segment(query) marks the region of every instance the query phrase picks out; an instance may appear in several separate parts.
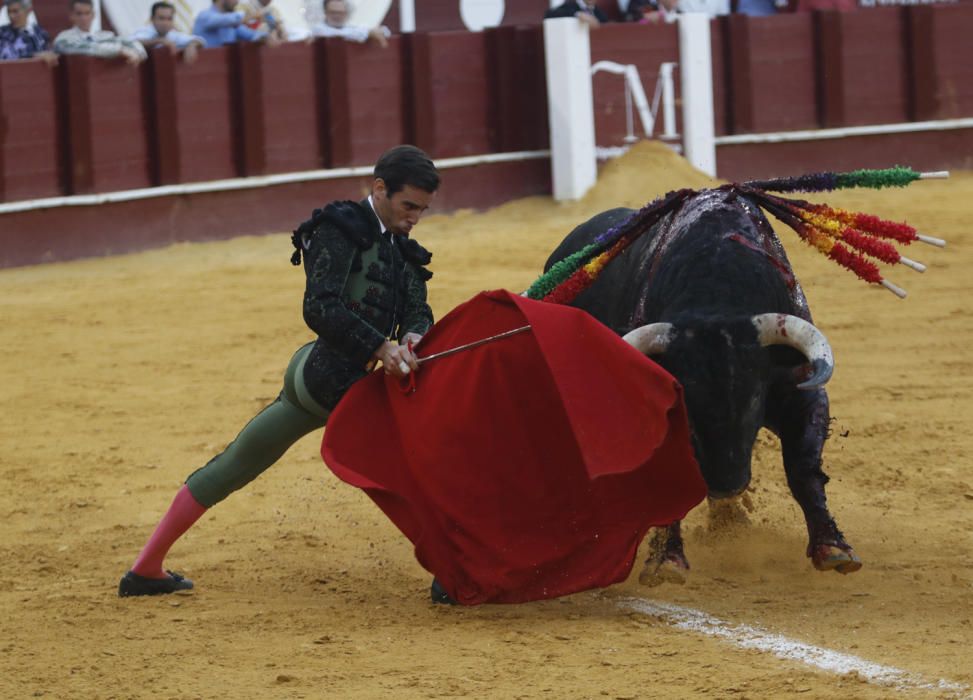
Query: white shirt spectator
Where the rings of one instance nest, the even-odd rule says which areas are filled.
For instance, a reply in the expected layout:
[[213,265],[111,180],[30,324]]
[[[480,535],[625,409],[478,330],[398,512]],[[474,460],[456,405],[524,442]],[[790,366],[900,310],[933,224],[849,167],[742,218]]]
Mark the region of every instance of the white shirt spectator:
[[188,34],[175,30],[171,30],[162,36],[154,26],[150,24],[139,28],[128,38],[133,41],[145,42],[160,39],[164,39],[172,43],[180,50],[185,48],[191,43],[195,42],[201,46],[205,43],[202,38],[194,35]]
[[[347,25],[340,27],[335,27],[324,22],[313,25],[312,30],[313,36],[330,38],[337,37],[350,41],[361,43],[368,41],[371,35],[371,30],[365,26]],[[383,26],[380,29],[387,40],[391,35],[391,31],[387,27]]]
[[347,24],[350,13],[350,8],[347,0],[323,0],[324,21],[312,25],[312,35],[319,37],[338,37],[352,42],[363,43],[371,40],[383,48],[387,47],[391,32],[387,27],[383,26],[368,28],[364,26]]
[[692,13],[702,13],[707,15],[711,18],[731,13],[729,0],[660,0],[658,14],[665,22],[670,23],[676,22],[679,14]]
[[117,37],[113,32],[104,30],[96,32],[84,31],[76,26],[58,33],[52,47],[57,53],[66,54],[77,54],[108,58],[123,56],[135,62],[146,59],[146,51],[140,43]]
[[703,13],[713,17],[721,15],[726,15],[730,13],[730,5],[729,0],[679,0],[678,5],[678,11],[681,13]]

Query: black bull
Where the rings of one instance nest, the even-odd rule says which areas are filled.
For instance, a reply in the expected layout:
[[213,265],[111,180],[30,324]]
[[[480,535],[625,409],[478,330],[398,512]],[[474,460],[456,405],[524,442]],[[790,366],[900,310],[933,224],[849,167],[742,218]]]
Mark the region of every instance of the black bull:
[[[829,401],[823,384],[830,375],[830,347],[813,325],[807,303],[781,245],[762,212],[752,201],[730,187],[694,194],[648,230],[605,267],[599,278],[572,302],[621,335],[645,326],[665,333],[646,351],[683,385],[697,459],[713,500],[742,494],[751,480],[751,452],[759,429],[764,426],[779,436],[788,485],[805,516],[809,537],[807,553],[816,569],[848,573],[862,566],[828,512],[825,491],[828,476],[822,471],[822,451],[829,432]],[[682,580],[688,569],[678,523],[657,534],[642,580],[651,584],[667,580]],[[801,319],[825,345],[828,366],[791,346],[768,342],[753,318],[778,318]],[[544,269],[578,250],[634,214],[632,210],[621,208],[601,213],[574,229],[552,254]]]

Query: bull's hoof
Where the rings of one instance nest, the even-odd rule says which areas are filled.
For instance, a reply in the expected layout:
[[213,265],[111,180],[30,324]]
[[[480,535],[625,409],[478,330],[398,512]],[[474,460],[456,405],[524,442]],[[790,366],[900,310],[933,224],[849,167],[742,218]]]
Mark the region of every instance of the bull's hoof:
[[666,558],[661,560],[649,559],[646,563],[639,576],[639,583],[649,587],[654,587],[664,583],[681,585],[686,582],[689,572],[688,563],[674,558]]
[[850,547],[846,550],[833,545],[821,544],[813,547],[811,557],[813,565],[818,571],[835,571],[842,574],[848,574],[860,570],[863,563]]

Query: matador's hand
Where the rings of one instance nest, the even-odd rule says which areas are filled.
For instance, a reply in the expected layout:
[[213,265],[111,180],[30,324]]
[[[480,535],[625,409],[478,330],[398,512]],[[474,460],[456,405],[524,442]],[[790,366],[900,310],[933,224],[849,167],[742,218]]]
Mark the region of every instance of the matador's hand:
[[419,369],[417,359],[407,344],[403,345],[395,344],[386,340],[373,355],[374,359],[381,361],[385,372],[397,378],[405,378],[410,372]]
[[419,343],[422,337],[419,333],[410,332],[405,334],[400,342],[400,345],[410,346],[413,347]]

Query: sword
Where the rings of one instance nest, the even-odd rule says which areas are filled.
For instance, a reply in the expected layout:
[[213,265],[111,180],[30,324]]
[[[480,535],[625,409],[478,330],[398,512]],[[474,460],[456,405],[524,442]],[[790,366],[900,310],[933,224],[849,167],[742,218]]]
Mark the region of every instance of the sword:
[[531,330],[530,324],[520,327],[449,349],[428,355],[417,359],[417,362],[420,366],[426,362],[455,354],[492,342],[506,338]]

